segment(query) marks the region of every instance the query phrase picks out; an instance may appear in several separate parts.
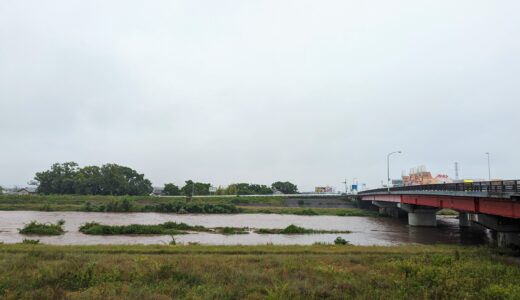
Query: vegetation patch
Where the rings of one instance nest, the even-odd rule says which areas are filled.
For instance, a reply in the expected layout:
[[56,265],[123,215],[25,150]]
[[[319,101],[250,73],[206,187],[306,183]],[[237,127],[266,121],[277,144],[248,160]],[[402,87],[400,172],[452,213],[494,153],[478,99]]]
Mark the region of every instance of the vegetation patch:
[[96,235],[115,235],[138,234],[165,234],[172,235],[183,234],[187,234],[187,232],[179,229],[174,226],[170,226],[166,222],[165,224],[151,225],[134,224],[128,225],[105,225],[94,222],[83,224],[79,229],[79,231],[85,234]]
[[292,225],[290,225],[283,229],[258,229],[254,230],[255,233],[262,234],[317,234],[338,233],[350,233],[350,231],[338,231],[322,230],[308,229],[291,224]]
[[66,221],[60,220],[55,224],[43,223],[39,223],[35,221],[31,221],[30,223],[25,225],[25,227],[19,230],[19,234],[32,235],[60,235],[65,233],[63,226]]
[[35,245],[36,244],[40,244],[40,240],[27,239],[23,239],[22,244],[31,244]]
[[189,225],[184,223],[166,222],[162,224],[152,225],[135,224],[127,225],[105,225],[94,222],[83,224],[79,229],[79,231],[85,234],[96,235],[125,235],[130,234],[171,235],[186,234],[189,232],[205,232],[227,234],[245,234],[249,233],[248,228],[223,227],[211,228],[207,228],[203,226],[195,225]]
[[440,210],[437,213],[437,215],[453,216],[457,216],[460,214],[457,211],[450,209],[445,208]]
[[244,228],[230,227],[216,227],[215,229],[214,227],[214,232],[227,235],[240,234],[249,234],[249,228],[243,227]]
[[0,299],[169,299],[173,297],[177,299],[520,299],[520,269],[517,265],[501,262],[494,251],[484,247],[441,246],[427,246],[413,245],[389,247],[374,247],[325,245],[305,246],[240,246],[162,245],[66,246],[6,244],[0,246]]
[[188,201],[185,196],[173,197],[134,196],[88,195],[0,195],[0,210],[68,211],[103,212],[151,212],[185,214],[226,214],[249,213],[305,215],[309,216],[322,215],[347,216],[378,217],[377,212],[354,208],[320,208],[284,207],[284,198],[279,196],[251,197],[240,196],[220,197],[194,197]]
[[338,236],[334,241],[334,244],[339,245],[347,245],[350,243],[344,239],[343,238]]
[[344,216],[374,217],[378,217],[380,213],[373,211],[366,210],[355,208],[310,208],[292,207],[260,206],[240,206],[239,208],[241,213],[249,213],[256,214],[254,213],[269,214],[282,214],[303,215],[312,216],[321,215]]

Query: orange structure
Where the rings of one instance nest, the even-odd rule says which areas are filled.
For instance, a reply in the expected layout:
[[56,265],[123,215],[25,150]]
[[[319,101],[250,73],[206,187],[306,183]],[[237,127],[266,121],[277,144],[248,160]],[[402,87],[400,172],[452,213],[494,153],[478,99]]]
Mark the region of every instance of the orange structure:
[[422,166],[417,168],[411,169],[409,175],[403,175],[402,177],[404,186],[419,185],[435,184],[444,183],[451,183],[452,181],[449,176],[444,174],[440,174],[435,177],[432,176],[431,172],[427,171],[425,167]]

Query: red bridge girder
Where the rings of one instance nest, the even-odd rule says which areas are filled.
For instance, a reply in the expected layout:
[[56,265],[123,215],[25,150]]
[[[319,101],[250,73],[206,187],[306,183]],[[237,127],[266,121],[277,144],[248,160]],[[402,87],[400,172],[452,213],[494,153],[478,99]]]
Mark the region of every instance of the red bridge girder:
[[361,198],[364,201],[378,201],[400,203],[417,205],[441,208],[447,208],[463,212],[478,213],[520,219],[520,202],[514,201],[510,199],[493,198],[485,197],[472,197],[458,196],[436,195],[390,194],[381,194],[379,195],[362,195]]

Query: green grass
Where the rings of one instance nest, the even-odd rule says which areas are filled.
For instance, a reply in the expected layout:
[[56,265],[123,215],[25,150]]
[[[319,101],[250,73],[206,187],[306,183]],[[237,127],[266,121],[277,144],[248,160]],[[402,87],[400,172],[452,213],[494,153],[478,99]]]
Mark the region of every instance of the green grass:
[[[113,212],[146,212],[208,214],[264,213],[269,214],[320,215],[351,216],[378,216],[379,213],[355,208],[314,208],[284,207],[284,198],[279,196],[255,197],[234,196],[224,197],[195,197],[189,202],[183,197],[123,196],[100,196],[72,195],[0,195],[0,210],[62,211]],[[245,206],[254,204],[258,206]]]
[[[155,235],[153,234],[170,235],[187,234],[188,231],[217,233],[229,235],[232,234],[249,234],[250,229],[245,227],[224,227],[208,228],[201,226],[194,226],[183,223],[170,222],[154,225],[135,224],[127,225],[105,225],[93,222],[80,226],[79,231],[85,234],[96,235],[116,235],[141,234]],[[254,230],[255,233],[264,234],[313,234],[336,233],[350,233],[350,231],[338,231],[322,230],[308,229],[291,224],[287,227],[283,229],[269,229],[263,228]]]
[[517,265],[505,263],[506,259],[486,248],[471,248],[456,246],[426,246],[362,247],[339,245],[293,246],[158,246],[59,246],[18,244],[14,245],[0,245],[0,298],[9,299],[195,299],[486,299],[518,299],[520,295],[520,269]]
[[355,208],[309,208],[287,207],[255,207],[247,206],[249,207],[240,206],[241,212],[244,213],[250,213],[257,214],[255,213],[270,214],[282,214],[305,215],[311,216],[318,215],[348,216],[375,217],[379,216],[379,213],[372,211]]
[[254,230],[255,233],[262,234],[317,234],[338,233],[350,233],[350,231],[338,231],[322,230],[308,229],[291,224],[292,225],[290,225],[283,229],[265,229],[267,228],[258,229]]
[[30,223],[25,225],[23,229],[19,229],[19,234],[30,235],[61,235],[65,232],[63,228],[64,221],[59,220],[56,224],[40,223],[35,221],[31,221]]
[[444,208],[446,209],[442,209],[437,212],[437,215],[453,216],[457,216],[460,214],[456,211],[451,209]]
[[189,225],[184,223],[166,222],[162,224],[152,225],[137,224],[125,225],[105,225],[93,222],[80,226],[79,231],[85,234],[96,235],[116,235],[139,234],[143,234],[154,235],[158,234],[163,235],[171,235],[186,234],[190,231],[201,232],[206,232],[226,234],[245,234],[249,233],[248,228],[223,227],[211,228],[207,228],[203,226],[195,225]]

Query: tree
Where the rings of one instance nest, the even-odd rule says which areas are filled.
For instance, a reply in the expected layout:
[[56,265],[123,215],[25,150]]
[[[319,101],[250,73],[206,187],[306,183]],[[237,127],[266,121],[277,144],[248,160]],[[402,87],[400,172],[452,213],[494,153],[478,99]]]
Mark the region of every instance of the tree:
[[97,166],[87,166],[80,169],[76,176],[75,187],[75,192],[78,194],[93,195],[102,194],[103,190],[102,189],[102,184],[103,178],[101,173],[101,169]]
[[43,172],[36,173],[35,180],[39,182],[38,191],[39,193],[50,194],[74,194],[75,192],[74,188],[75,180],[76,175],[78,171],[78,164],[74,162],[67,162],[62,164],[56,163],[51,166],[51,169]]
[[113,195],[149,195],[153,190],[151,182],[147,179],[145,179],[143,174],[139,174],[134,170],[128,167],[120,166],[116,164],[106,164],[101,167],[102,185],[102,194]]
[[185,182],[185,187],[184,185],[181,189],[181,194],[184,195],[188,196],[195,195],[208,195],[210,194],[209,189],[211,185],[212,184],[206,183],[194,182],[191,180],[189,180]]
[[3,189],[1,185],[0,187],[0,195],[4,194],[3,193]]
[[168,183],[164,185],[163,193],[166,195],[171,196],[176,196],[181,194],[181,189],[180,191],[179,187],[172,183]]
[[38,183],[38,192],[45,194],[88,194],[95,195],[99,194],[108,195],[148,195],[153,189],[150,181],[141,174],[130,168],[113,164],[106,164],[100,167],[94,166],[87,166],[80,169],[75,162],[69,162],[61,164],[57,163],[52,166],[50,170],[36,173],[35,179]]
[[232,195],[260,195],[271,194],[273,193],[272,189],[265,185],[254,184],[242,183],[238,183],[236,184],[232,184],[228,186],[227,190],[227,194]]
[[281,182],[279,181],[272,184],[272,189],[280,192],[284,194],[294,194],[298,193],[298,191],[297,186],[293,184],[290,182]]

